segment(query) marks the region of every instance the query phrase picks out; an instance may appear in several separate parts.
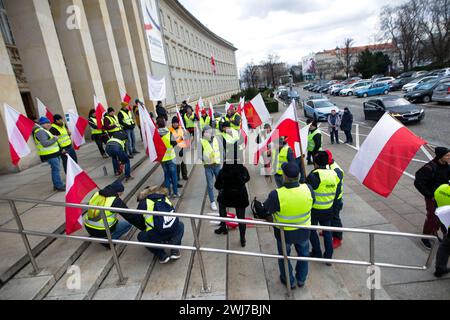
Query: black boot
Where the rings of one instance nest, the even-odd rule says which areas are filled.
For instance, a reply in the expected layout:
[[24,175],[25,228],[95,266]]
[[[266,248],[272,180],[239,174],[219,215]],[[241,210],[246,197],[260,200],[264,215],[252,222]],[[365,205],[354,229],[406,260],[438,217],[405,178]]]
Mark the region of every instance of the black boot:
[[222,225],[221,225],[219,229],[215,230],[215,234],[220,235],[228,235],[228,230],[226,226]]

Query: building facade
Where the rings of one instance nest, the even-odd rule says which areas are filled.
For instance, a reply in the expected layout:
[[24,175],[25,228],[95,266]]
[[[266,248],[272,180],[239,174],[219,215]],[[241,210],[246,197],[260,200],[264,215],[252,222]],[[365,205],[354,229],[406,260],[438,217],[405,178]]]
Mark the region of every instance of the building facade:
[[[32,138],[29,144],[34,153],[22,160],[19,168],[12,167],[3,113],[3,105],[7,104],[32,119],[38,117],[36,97],[40,99],[53,113],[64,115],[72,109],[85,118],[94,106],[94,95],[105,106],[120,109],[121,91],[125,90],[132,98],[142,100],[151,111],[154,107],[149,95],[148,84],[149,76],[160,79],[165,76],[167,93],[166,106],[170,108],[188,98],[193,104],[200,96],[213,103],[226,99],[239,91],[239,84],[235,53],[237,49],[230,43],[210,31],[176,0],[0,0],[0,26],[2,37],[0,44],[0,132],[3,138],[0,143],[0,172],[14,172],[39,163]],[[155,59],[152,44],[146,33],[153,27],[147,23],[147,7],[154,8],[157,15],[151,18],[162,35],[161,47],[163,59]],[[212,56],[215,61],[215,69],[212,64]]]

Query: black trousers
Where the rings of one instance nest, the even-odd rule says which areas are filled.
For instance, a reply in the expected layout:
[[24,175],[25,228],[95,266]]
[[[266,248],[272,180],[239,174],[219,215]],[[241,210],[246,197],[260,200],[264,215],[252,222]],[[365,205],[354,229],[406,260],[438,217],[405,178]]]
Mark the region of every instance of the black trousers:
[[450,235],[447,235],[444,239],[440,245],[437,255],[436,262],[436,271],[439,272],[444,272],[446,271],[448,267],[448,263],[450,255]]
[[188,177],[188,172],[186,164],[183,161],[181,164],[177,165],[177,171],[178,181],[180,181],[181,180],[180,175],[181,172],[183,179],[187,179]]
[[344,132],[346,136],[346,142],[351,143],[353,143],[353,139],[351,130],[347,131],[344,131]]
[[[245,212],[246,208],[236,208],[236,214],[238,219],[240,219],[244,220],[245,218]],[[240,236],[241,240],[245,239],[246,231],[246,224],[239,224],[239,226]],[[221,204],[219,202],[219,209],[220,217],[226,218],[227,216],[227,208]],[[224,227],[226,226],[226,223],[224,222],[219,226]]]
[[98,148],[98,149],[102,156],[104,156],[106,153],[104,148],[103,145],[106,144],[107,140],[105,135],[92,135],[92,140],[94,140]]

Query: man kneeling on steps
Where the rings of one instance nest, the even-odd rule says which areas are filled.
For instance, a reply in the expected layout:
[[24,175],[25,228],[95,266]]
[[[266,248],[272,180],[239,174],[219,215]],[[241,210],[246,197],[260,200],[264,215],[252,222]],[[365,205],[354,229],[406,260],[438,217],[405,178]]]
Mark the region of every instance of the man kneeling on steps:
[[[137,209],[139,210],[151,212],[144,216],[146,228],[138,236],[138,240],[142,242],[160,244],[166,244],[178,246],[181,245],[184,234],[184,225],[177,217],[155,216],[150,213],[152,212],[165,212],[172,213],[176,211],[168,198],[168,189],[157,187],[148,187],[138,197],[139,204]],[[151,248],[149,246],[147,249],[156,256],[161,264],[165,264],[172,260],[178,260],[181,256],[180,251],[175,249],[170,250],[170,255],[168,255],[164,249]]]

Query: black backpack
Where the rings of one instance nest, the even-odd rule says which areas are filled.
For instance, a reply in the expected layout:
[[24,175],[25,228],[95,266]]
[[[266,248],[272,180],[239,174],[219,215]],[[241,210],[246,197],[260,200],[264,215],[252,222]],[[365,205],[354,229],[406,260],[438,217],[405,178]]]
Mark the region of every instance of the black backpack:
[[258,219],[260,219],[270,221],[272,220],[272,216],[267,210],[261,202],[257,200],[256,196],[251,205],[251,209],[255,218]]

